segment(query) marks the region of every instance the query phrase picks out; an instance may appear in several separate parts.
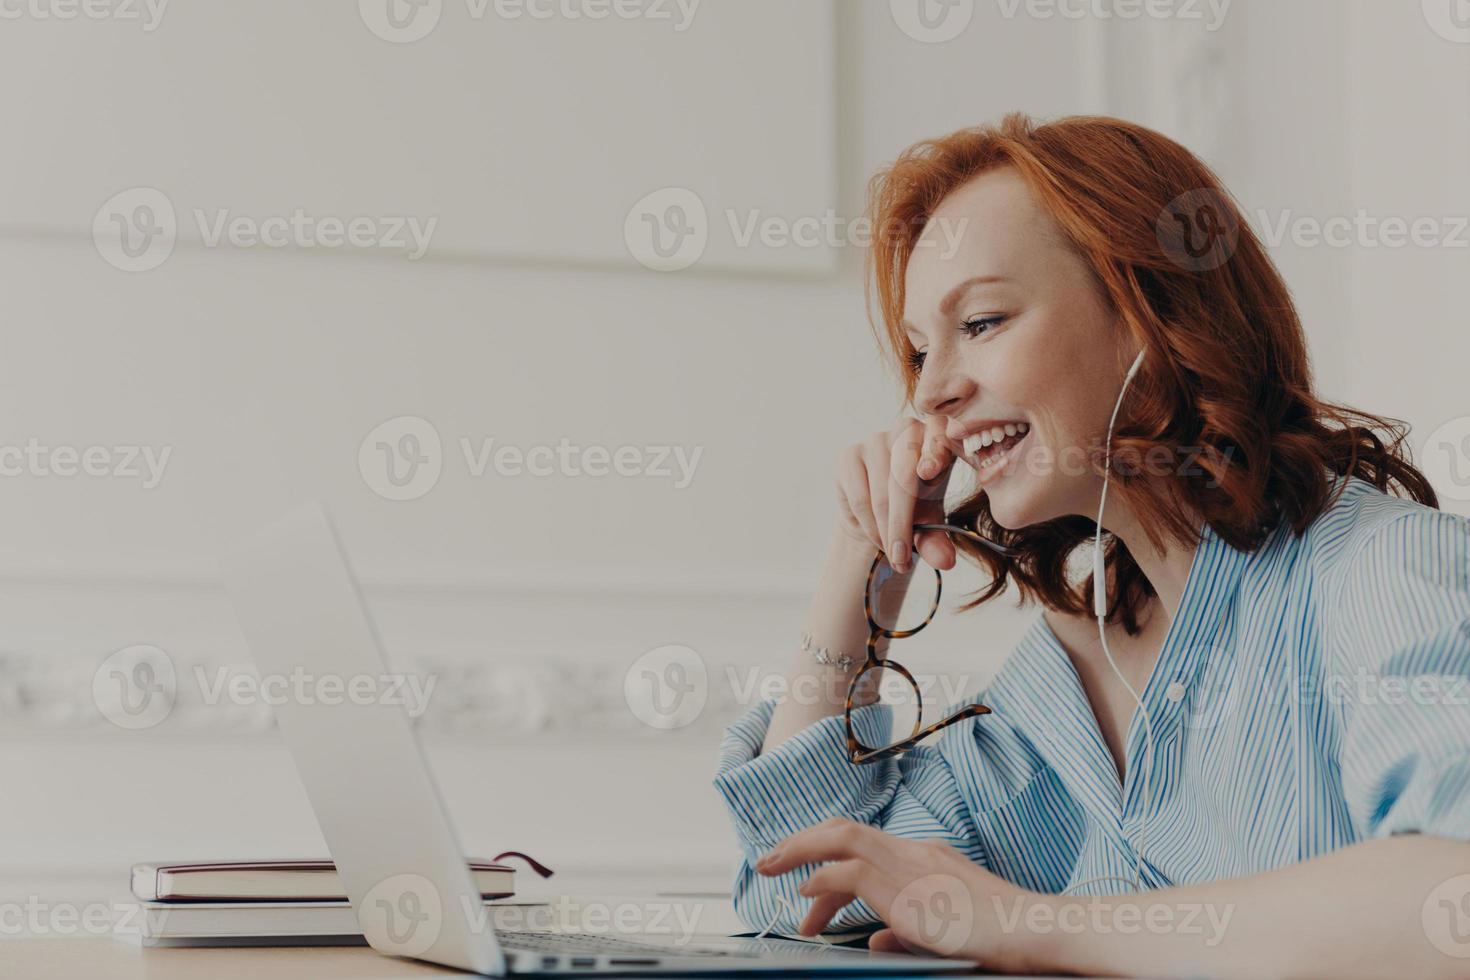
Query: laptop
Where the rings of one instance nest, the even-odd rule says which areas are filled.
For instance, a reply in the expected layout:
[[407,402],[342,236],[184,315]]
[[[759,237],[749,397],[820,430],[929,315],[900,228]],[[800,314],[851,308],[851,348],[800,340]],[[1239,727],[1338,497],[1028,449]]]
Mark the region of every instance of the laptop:
[[[498,930],[471,877],[463,851],[401,699],[373,696],[372,680],[388,675],[388,664],[326,507],[315,503],[300,508],[249,538],[224,560],[225,581],[260,677],[305,678],[285,689],[316,691],[316,695],[281,698],[273,711],[367,942],[380,953],[417,959],[490,976],[655,973],[899,974],[974,971],[970,961],[882,953],[775,938],[714,940],[678,945],[591,933],[577,934],[560,931]],[[507,791],[501,806],[516,806],[527,794]]]

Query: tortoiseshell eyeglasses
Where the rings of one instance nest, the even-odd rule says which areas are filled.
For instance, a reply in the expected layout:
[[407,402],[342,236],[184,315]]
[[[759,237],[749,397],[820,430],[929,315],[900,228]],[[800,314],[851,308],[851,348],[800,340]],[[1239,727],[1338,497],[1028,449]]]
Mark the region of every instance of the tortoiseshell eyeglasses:
[[[990,708],[977,702],[963,707],[938,722],[924,726],[920,688],[910,671],[895,661],[878,655],[879,640],[911,637],[930,623],[938,609],[942,588],[941,573],[923,563],[915,552],[909,572],[898,573],[880,551],[871,564],[865,585],[864,608],[869,628],[865,661],[851,681],[846,696],[845,721],[848,756],[853,764],[865,764],[912,750],[920,741],[952,724],[990,712]],[[853,725],[853,709],[874,704],[889,705],[895,721],[889,737],[895,740],[880,748],[862,744]],[[943,524],[918,524],[914,532],[941,532],[971,541],[1005,556],[1015,552],[969,529]],[[899,707],[912,714],[912,729],[906,737],[899,734],[907,727],[907,717],[898,722]],[[903,702],[906,696],[912,696],[912,706]],[[858,697],[872,695],[868,701],[859,702]],[[924,571],[933,572],[932,583]]]

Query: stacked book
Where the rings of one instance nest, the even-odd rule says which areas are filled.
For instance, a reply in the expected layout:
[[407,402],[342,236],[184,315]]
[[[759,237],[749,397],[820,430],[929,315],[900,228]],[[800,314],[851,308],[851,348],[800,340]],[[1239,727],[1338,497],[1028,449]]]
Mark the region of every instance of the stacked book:
[[[255,945],[361,945],[366,942],[333,863],[325,860],[286,860],[282,861],[140,864],[132,868],[131,890],[142,905],[140,939],[144,946]],[[468,863],[485,902],[512,897],[514,893],[514,868],[501,864],[474,859]]]

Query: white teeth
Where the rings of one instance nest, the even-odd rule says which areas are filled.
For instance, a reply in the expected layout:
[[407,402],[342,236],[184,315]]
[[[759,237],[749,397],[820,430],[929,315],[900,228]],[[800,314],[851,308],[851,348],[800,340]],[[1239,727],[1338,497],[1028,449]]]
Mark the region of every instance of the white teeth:
[[[1026,435],[1029,431],[1029,424],[1024,422],[1008,423],[967,436],[961,444],[966,455],[973,457],[978,456],[981,451],[1007,439]],[[1000,454],[996,453],[980,460],[980,465],[985,468],[993,464]]]

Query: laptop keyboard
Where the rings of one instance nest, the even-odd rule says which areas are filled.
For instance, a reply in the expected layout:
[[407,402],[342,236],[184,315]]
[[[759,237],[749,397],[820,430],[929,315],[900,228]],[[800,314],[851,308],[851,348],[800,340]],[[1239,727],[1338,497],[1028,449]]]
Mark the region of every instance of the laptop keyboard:
[[686,949],[652,945],[619,938],[588,934],[532,932],[498,932],[498,941],[506,949],[536,953],[591,954],[614,955],[632,953],[666,956],[689,956],[730,955],[729,951],[704,948]]

